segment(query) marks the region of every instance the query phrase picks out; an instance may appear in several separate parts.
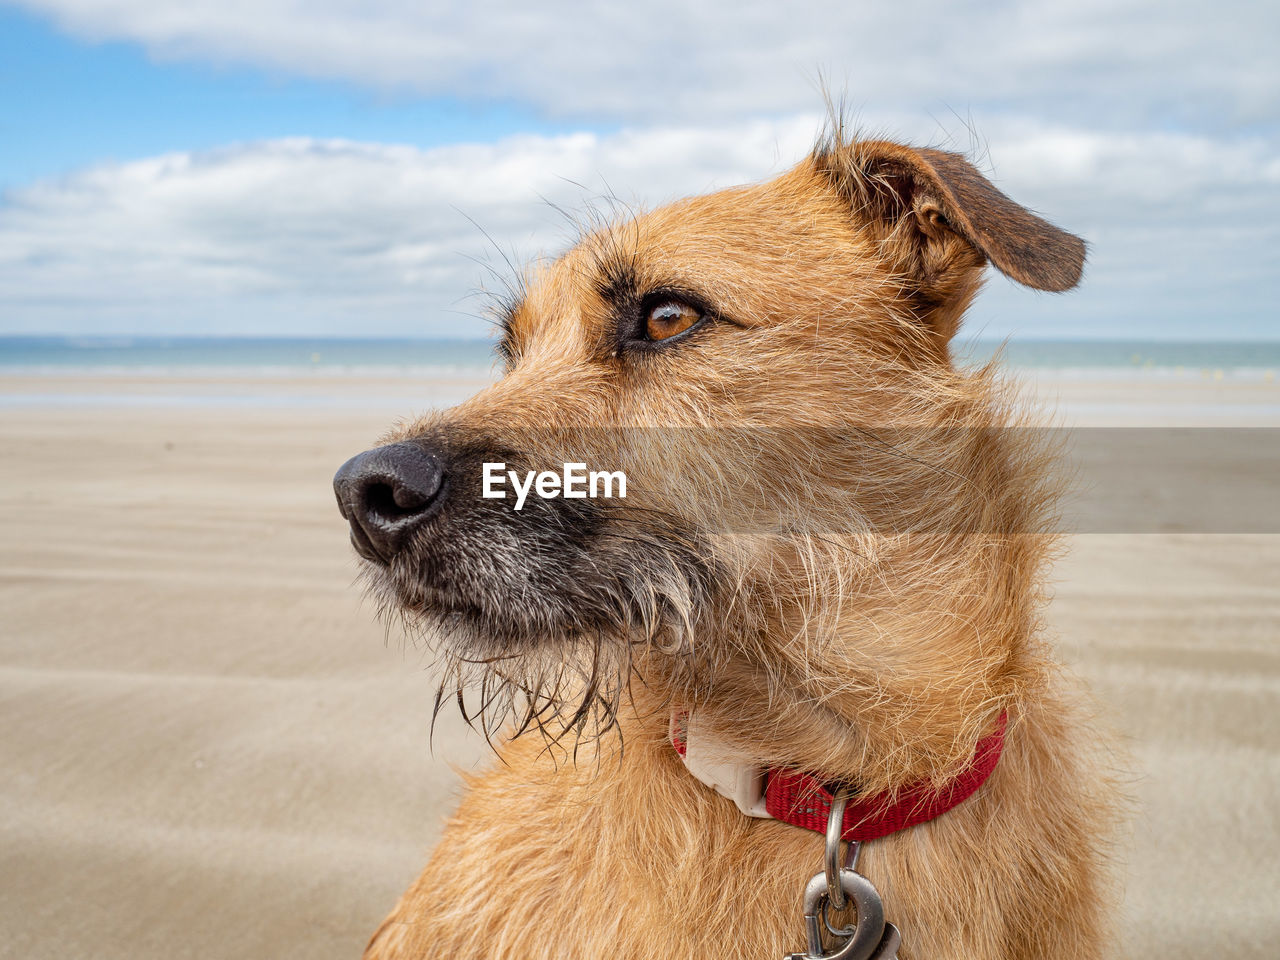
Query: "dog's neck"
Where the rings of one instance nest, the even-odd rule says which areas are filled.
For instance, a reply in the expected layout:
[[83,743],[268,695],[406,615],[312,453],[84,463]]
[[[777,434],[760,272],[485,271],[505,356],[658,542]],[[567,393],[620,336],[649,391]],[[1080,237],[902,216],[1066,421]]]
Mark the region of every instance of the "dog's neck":
[[721,666],[711,681],[693,688],[676,682],[655,683],[653,673],[646,673],[646,687],[632,690],[640,712],[652,718],[645,723],[645,738],[665,734],[673,706],[694,712],[701,734],[707,741],[727,747],[736,759],[759,767],[796,769],[818,772],[829,781],[853,784],[872,793],[898,790],[918,781],[945,782],[955,777],[973,758],[979,741],[991,732],[1001,714],[1017,712],[1019,699],[1008,695],[977,706],[972,712],[935,713],[931,719],[913,715],[913,702],[894,703],[887,692],[863,694],[857,686],[827,698],[776,689],[784,680],[766,672]]

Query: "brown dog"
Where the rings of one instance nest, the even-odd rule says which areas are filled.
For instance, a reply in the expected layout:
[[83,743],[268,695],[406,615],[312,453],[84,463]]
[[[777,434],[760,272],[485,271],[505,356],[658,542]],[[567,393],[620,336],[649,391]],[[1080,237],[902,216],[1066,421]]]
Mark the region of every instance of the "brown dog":
[[[690,772],[671,740],[699,753],[746,790],[792,783],[787,803],[823,829],[833,783],[858,791],[845,838],[880,836],[863,847],[857,869],[879,889],[885,915],[902,933],[901,958],[1093,958],[1108,947],[1102,849],[1116,804],[1093,755],[1096,739],[1064,693],[1039,625],[1055,489],[1038,433],[1018,426],[993,370],[957,369],[948,346],[989,262],[1018,282],[1047,291],[1076,285],[1085,245],[1010,201],[957,154],[850,138],[837,129],[794,169],[772,181],[689,200],[589,231],[569,253],[531,274],[504,318],[504,378],[460,406],[406,425],[343,467],[334,482],[372,590],[412,626],[429,630],[449,657],[448,685],[480,689],[475,715],[486,732],[530,733],[500,750],[502,764],[474,781],[426,869],[371,940],[367,958],[777,958],[806,947],[803,891],[823,865],[823,837],[782,819],[751,816]],[[525,472],[573,465],[626,474],[626,496],[568,496],[563,476],[514,501]],[[825,950],[860,959],[893,952],[879,925],[868,946],[825,934]],[[856,923],[876,922],[863,896]]]

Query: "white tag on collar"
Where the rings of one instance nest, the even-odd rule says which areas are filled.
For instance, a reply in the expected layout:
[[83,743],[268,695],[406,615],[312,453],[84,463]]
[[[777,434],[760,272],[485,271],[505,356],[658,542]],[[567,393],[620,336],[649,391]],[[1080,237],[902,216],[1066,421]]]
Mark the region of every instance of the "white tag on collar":
[[734,803],[743,814],[755,818],[774,819],[767,810],[765,798],[766,770],[738,751],[709,735],[697,721],[692,712],[679,708],[672,708],[669,736],[685,766],[694,777]]

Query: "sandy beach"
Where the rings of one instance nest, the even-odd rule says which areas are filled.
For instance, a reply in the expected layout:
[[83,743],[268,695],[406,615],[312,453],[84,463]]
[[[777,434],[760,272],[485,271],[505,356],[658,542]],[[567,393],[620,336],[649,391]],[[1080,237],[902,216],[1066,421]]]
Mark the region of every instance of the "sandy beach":
[[[373,443],[391,419],[466,396],[477,382],[303,378],[282,380],[0,376],[0,727],[0,956],[31,960],[222,960],[357,957],[371,931],[423,864],[459,789],[456,771],[487,762],[483,741],[446,710],[430,742],[430,655],[385,632],[353,583],[356,566],[329,485],[337,464]],[[1078,533],[1058,568],[1050,618],[1065,660],[1085,678],[1133,754],[1133,836],[1117,854],[1127,881],[1119,956],[1176,959],[1218,955],[1270,958],[1280,949],[1275,867],[1280,848],[1280,534],[1208,531],[1191,525],[1184,533]],[[1041,381],[1036,388],[1079,424],[1280,427],[1280,383]],[[1251,491],[1276,489],[1264,456],[1249,467]],[[1117,512],[1142,513],[1152,491],[1137,483]]]

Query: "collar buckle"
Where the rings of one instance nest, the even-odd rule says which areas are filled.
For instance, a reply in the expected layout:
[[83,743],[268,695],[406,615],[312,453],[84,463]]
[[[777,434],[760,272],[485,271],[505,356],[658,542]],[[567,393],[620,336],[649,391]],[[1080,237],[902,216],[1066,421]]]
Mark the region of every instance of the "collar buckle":
[[677,709],[671,713],[669,736],[685,766],[694,777],[734,803],[744,815],[755,818],[774,819],[766,805],[767,768],[710,735],[689,710]]

